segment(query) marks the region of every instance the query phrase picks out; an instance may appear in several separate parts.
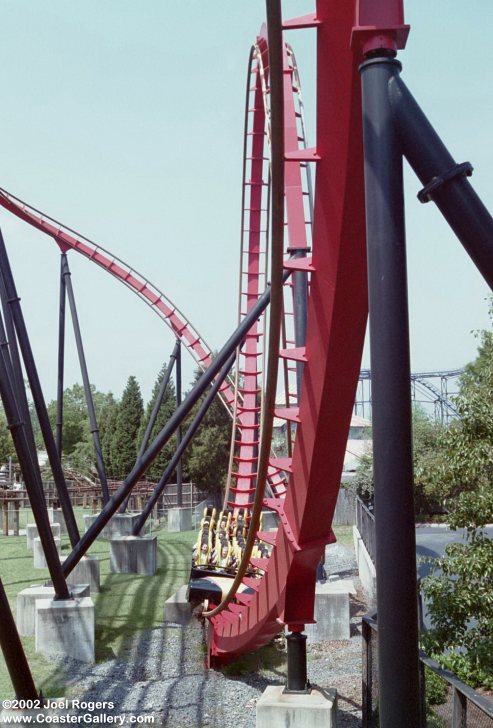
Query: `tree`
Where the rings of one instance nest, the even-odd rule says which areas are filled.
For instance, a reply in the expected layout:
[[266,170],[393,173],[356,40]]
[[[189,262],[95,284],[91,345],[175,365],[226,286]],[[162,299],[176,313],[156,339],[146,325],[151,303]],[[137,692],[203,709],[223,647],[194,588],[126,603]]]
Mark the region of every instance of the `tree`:
[[[174,384],[172,379],[170,379],[153,428],[149,442],[150,444],[153,439],[162,429],[176,409],[176,396]],[[147,477],[151,480],[159,480],[172,457],[176,449],[176,438],[173,436],[162,449],[158,456],[151,465],[147,472]],[[157,398],[161,384],[167,368],[166,363],[160,371],[153,388],[151,398],[147,405],[145,414],[142,420],[137,439],[137,447],[139,450],[142,442],[143,442],[144,434]]]
[[434,562],[434,572],[423,581],[422,591],[428,603],[427,607],[433,628],[424,634],[423,641],[425,649],[462,679],[475,687],[479,685],[493,690],[493,542],[484,531],[484,526],[493,520],[493,493],[491,487],[482,484],[473,492],[462,492],[455,501],[450,523],[451,529],[465,528],[467,535],[466,542],[453,543],[446,547],[445,556]]
[[16,457],[16,453],[10,431],[8,428],[7,420],[3,408],[0,408],[0,463],[2,464],[7,463],[10,457],[14,458]]
[[[202,492],[212,494],[220,494],[224,492],[229,461],[232,420],[220,399],[217,395],[208,410],[193,440],[184,457],[183,467],[188,477]],[[206,396],[206,393],[194,407],[184,426],[184,431],[192,420]],[[202,371],[196,370],[194,382],[200,377]]]
[[[438,476],[440,472],[440,466],[444,458],[443,448],[441,441],[443,427],[431,419],[420,405],[414,405],[412,413],[414,487],[415,513],[432,512],[441,506],[442,493]],[[373,454],[369,452],[362,456],[353,482],[350,488],[363,498],[372,498],[374,489],[373,480]]]
[[99,425],[102,454],[107,476],[112,477],[114,473],[114,468],[112,458],[111,444],[116,427],[119,409],[119,403],[114,397],[112,393],[109,393],[106,401],[101,411],[99,418]]
[[137,454],[137,438],[143,414],[143,402],[138,382],[134,376],[130,376],[120,402],[115,428],[111,442],[110,454],[114,477],[124,478],[131,470],[135,463]]
[[[435,562],[433,573],[423,581],[422,591],[428,602],[428,610],[433,627],[423,638],[425,648],[468,683],[493,689],[493,543],[484,530],[484,526],[493,521],[493,491],[491,484],[493,469],[493,424],[490,417],[493,404],[493,331],[482,331],[477,334],[480,341],[477,358],[466,367],[460,381],[460,391],[455,401],[460,417],[443,432],[442,441],[445,456],[441,468],[442,487],[448,494],[448,505],[451,511],[450,526],[453,530],[466,529],[466,541],[447,545],[444,557]],[[493,310],[490,304],[490,319],[493,320]]]

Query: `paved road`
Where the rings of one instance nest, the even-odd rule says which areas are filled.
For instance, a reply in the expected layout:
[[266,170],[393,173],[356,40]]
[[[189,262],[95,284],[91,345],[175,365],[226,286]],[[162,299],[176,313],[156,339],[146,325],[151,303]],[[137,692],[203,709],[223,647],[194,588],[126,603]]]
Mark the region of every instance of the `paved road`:
[[[417,568],[418,576],[422,578],[429,574],[432,569],[432,565],[427,559],[435,559],[443,555],[447,545],[456,542],[465,541],[465,537],[466,533],[465,529],[453,531],[443,527],[423,526],[416,527],[416,538]],[[485,529],[491,539],[493,537],[493,526],[489,526]],[[425,612],[424,619],[426,627],[430,626],[425,607]]]
[[[431,564],[422,561],[423,557],[435,559],[444,554],[445,548],[448,544],[465,540],[465,529],[453,531],[443,527],[433,526],[418,526],[416,529],[416,535],[418,566],[418,574],[421,578],[425,576],[431,571]],[[486,530],[491,539],[493,537],[493,526],[488,526]]]

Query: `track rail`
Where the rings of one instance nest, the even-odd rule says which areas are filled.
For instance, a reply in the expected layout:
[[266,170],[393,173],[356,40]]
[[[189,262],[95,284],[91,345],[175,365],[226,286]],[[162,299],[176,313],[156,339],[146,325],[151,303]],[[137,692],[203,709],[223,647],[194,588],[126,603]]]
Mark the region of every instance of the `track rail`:
[[[267,30],[264,24],[251,50],[248,67],[245,117],[240,266],[239,324],[255,304],[265,287],[268,275],[270,205],[270,145],[271,139],[269,69]],[[244,346],[238,351],[236,370],[236,391],[242,399],[242,404],[235,403],[234,426],[225,507],[251,509],[255,492],[264,386],[266,327],[264,315],[247,334]],[[286,167],[285,201],[286,205],[288,251],[303,255],[309,251],[312,213],[309,164],[295,160]],[[288,44],[283,45],[285,150],[292,153],[306,148],[306,143],[299,77],[294,52]],[[300,352],[297,348],[292,360],[290,352],[296,348],[294,293],[294,283],[289,278],[285,283],[282,335],[282,365],[286,406],[276,412],[281,419],[293,400],[298,401],[297,376]],[[288,423],[286,431],[288,457],[277,458],[273,448],[268,471],[270,490],[275,497],[284,497],[292,458],[291,427]]]
[[[28,204],[4,189],[0,188],[0,205],[34,228],[54,239],[63,253],[72,249],[105,270],[131,290],[163,320],[177,338],[181,340],[202,371],[209,366],[212,360],[212,350],[190,321],[174,303],[156,286],[145,277],[109,251],[72,229]],[[235,399],[233,382],[230,378],[221,386],[219,395],[228,410],[232,411]]]
[[[316,16],[298,19],[284,24],[284,29],[318,26],[317,133],[317,150],[286,151],[286,177],[292,163],[318,160],[314,207],[313,258],[300,258],[285,263],[292,271],[311,270],[306,347],[304,352],[297,352],[304,362],[300,407],[289,407],[281,414],[298,425],[286,498],[265,500],[265,505],[279,513],[279,527],[276,533],[259,533],[260,538],[273,545],[270,558],[254,565],[263,572],[259,579],[244,578],[242,583],[254,589],[253,594],[237,594],[236,601],[210,620],[209,641],[211,657],[225,661],[235,654],[255,649],[268,641],[286,624],[296,630],[313,621],[316,566],[326,543],[330,541],[331,523],[339,488],[347,437],[359,374],[367,314],[366,264],[360,90],[358,72],[358,61],[349,50],[354,11],[350,4],[318,0]],[[288,217],[288,231],[293,230]]]

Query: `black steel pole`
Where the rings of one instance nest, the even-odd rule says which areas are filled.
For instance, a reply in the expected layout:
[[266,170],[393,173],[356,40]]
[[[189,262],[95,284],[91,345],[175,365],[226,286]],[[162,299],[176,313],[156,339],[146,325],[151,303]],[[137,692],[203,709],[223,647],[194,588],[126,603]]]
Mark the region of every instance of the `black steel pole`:
[[19,412],[16,404],[15,393],[11,385],[3,357],[0,357],[0,394],[8,424],[22,471],[34,517],[50,574],[54,586],[56,598],[61,599],[69,599],[70,595],[65,580],[48,517],[39,467],[37,461],[32,459],[32,455],[29,447],[25,424],[19,416]]
[[18,342],[12,310],[8,293],[7,294],[3,273],[3,266],[0,262],[0,295],[5,323],[4,327],[2,323],[2,335],[7,343],[9,348],[4,350],[6,354],[5,362],[9,376],[11,382],[15,393],[16,403],[25,425],[25,429],[31,454],[32,460],[37,460],[37,451],[31,419],[30,409],[27,397],[21,360],[18,347]]
[[420,709],[415,534],[413,499],[413,476],[409,339],[402,154],[401,146],[388,97],[388,84],[399,64],[394,58],[381,57],[364,62],[361,67],[364,149],[371,355],[376,544],[377,594],[379,634],[378,644],[380,697],[379,704],[381,728],[415,728],[420,725]]
[[236,356],[235,352],[226,363],[218,376],[200,407],[198,411],[176,450],[172,458],[168,464],[161,478],[141,514],[133,529],[133,535],[138,535],[142,530],[161,494],[180,460],[191,441],[218,392],[220,387],[234,363]]
[[[176,409],[180,408],[182,397],[182,379],[181,356],[181,346],[179,346],[177,350],[176,363]],[[182,507],[183,505],[182,470],[181,457],[178,457],[176,464],[176,474],[177,496],[177,507]],[[182,435],[181,422],[176,429],[176,443],[177,453],[180,449]]]
[[58,353],[57,388],[57,410],[56,433],[56,444],[59,457],[61,460],[63,445],[63,417],[64,395],[64,364],[65,342],[65,320],[66,298],[66,291],[64,271],[64,257],[66,257],[66,253],[62,253],[61,257],[60,276],[59,324]]
[[90,430],[92,435],[97,470],[101,485],[103,505],[109,502],[109,490],[106,475],[98,427],[84,350],[71,278],[67,257],[62,257],[63,273],[71,314],[82,377],[90,426]]
[[307,636],[299,631],[294,631],[286,636],[287,646],[287,683],[284,692],[297,694],[310,692],[310,687],[307,678],[307,663],[306,646]]
[[[54,438],[30,342],[3,237],[0,230],[0,293],[4,302],[4,308],[11,352],[14,376],[17,381],[17,402],[27,427],[27,436],[32,448],[34,440],[20,362],[16,346],[16,336],[22,355],[40,427],[66,525],[71,545],[75,546],[79,539],[79,533]],[[37,462],[35,443],[31,458]],[[44,500],[42,481],[40,481],[41,492]],[[11,331],[8,330],[12,323]]]
[[[63,564],[63,568],[65,575],[69,574],[91,545],[133,488],[140,477],[146,470],[175,431],[178,424],[181,423],[212,382],[231,355],[243,340],[247,332],[269,304],[271,291],[268,287],[251,310],[231,336],[208,368],[204,372],[182,403],[157,436],[140,460],[135,465],[131,472],[103,508],[98,517],[74,548]],[[289,275],[289,270],[285,274],[285,280]]]
[[0,644],[15,693],[15,698],[27,700],[31,699],[36,700],[39,696],[34,683],[33,678],[26,657],[9,604],[2,581],[0,579],[0,619],[1,623],[0,636]]
[[493,289],[493,219],[466,177],[472,173],[472,167],[469,163],[457,164],[426,117],[399,75],[399,68],[395,68],[389,80],[389,98],[401,139],[404,154],[424,187],[418,197],[423,202],[433,200],[455,233],[489,286]]

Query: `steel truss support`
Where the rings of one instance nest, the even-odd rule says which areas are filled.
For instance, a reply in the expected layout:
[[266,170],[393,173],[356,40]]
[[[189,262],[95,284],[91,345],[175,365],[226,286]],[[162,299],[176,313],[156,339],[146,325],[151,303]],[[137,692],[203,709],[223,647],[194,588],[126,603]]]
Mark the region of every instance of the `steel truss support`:
[[166,443],[176,431],[176,426],[180,424],[216,377],[237,347],[240,345],[249,329],[267,306],[270,300],[270,287],[268,287],[255,305],[229,339],[210,365],[204,372],[182,403],[151,444],[142,457],[135,465],[131,472],[103,508],[99,516],[73,549],[63,564],[63,569],[65,576],[70,573],[129,494],[140,477],[144,473]]
[[63,441],[63,419],[64,365],[65,343],[65,320],[66,298],[66,289],[64,271],[64,259],[62,254],[60,264],[60,288],[59,311],[59,327],[58,350],[57,390],[57,410],[56,433],[56,441],[58,454],[60,458],[62,457]]
[[39,697],[24,651],[3,585],[0,579],[0,620],[2,626],[0,630],[0,644],[15,693],[16,699],[36,699]]
[[[493,219],[468,181],[473,167],[467,162],[457,165],[400,77],[401,64],[388,54],[383,53],[361,65],[363,99],[370,313],[376,533],[379,640],[380,710],[382,728],[420,725],[416,596],[415,541],[412,494],[412,460],[409,350],[402,166],[404,155],[424,186],[418,196],[421,202],[434,201],[488,284],[493,290]],[[394,660],[398,644],[399,661]],[[389,448],[389,433],[393,444]]]
[[376,536],[377,597],[379,636],[380,725],[384,728],[415,728],[420,725],[420,707],[415,536],[413,500],[413,477],[409,339],[402,156],[398,132],[394,124],[387,92],[388,81],[398,61],[384,57],[366,61],[361,68],[364,150],[371,355]]
[[15,384],[15,408],[23,420],[26,434],[26,445],[30,452],[29,459],[39,475],[39,485],[41,501],[47,518],[42,482],[37,463],[37,457],[21,366],[17,345],[18,341],[44,442],[71,544],[75,546],[79,539],[79,533],[61,465],[32,351],[8,257],[3,238],[0,232],[0,291],[9,341],[11,364],[5,358],[6,372],[12,372],[11,379]]
[[168,481],[181,459],[184,453],[194,436],[204,417],[218,393],[222,383],[226,378],[234,362],[236,354],[232,354],[217,377],[184,436],[180,440],[179,444],[173,456],[163,474],[153,493],[147,502],[133,530],[133,535],[139,535],[164,489]]
[[[176,363],[176,410],[180,407],[182,399],[182,376],[181,353],[181,347],[180,340],[177,340]],[[183,507],[182,480],[182,471],[181,456],[176,459],[176,473],[177,495],[177,507]],[[176,430],[176,452],[180,451],[182,436],[181,423],[179,423]],[[229,372],[230,366],[226,373],[225,378]]]
[[66,253],[62,253],[62,260],[63,276],[68,297],[82,377],[94,449],[96,462],[96,467],[101,485],[103,503],[106,504],[109,500],[109,492],[104,463],[98,427],[90,383],[79,324],[76,305]]

